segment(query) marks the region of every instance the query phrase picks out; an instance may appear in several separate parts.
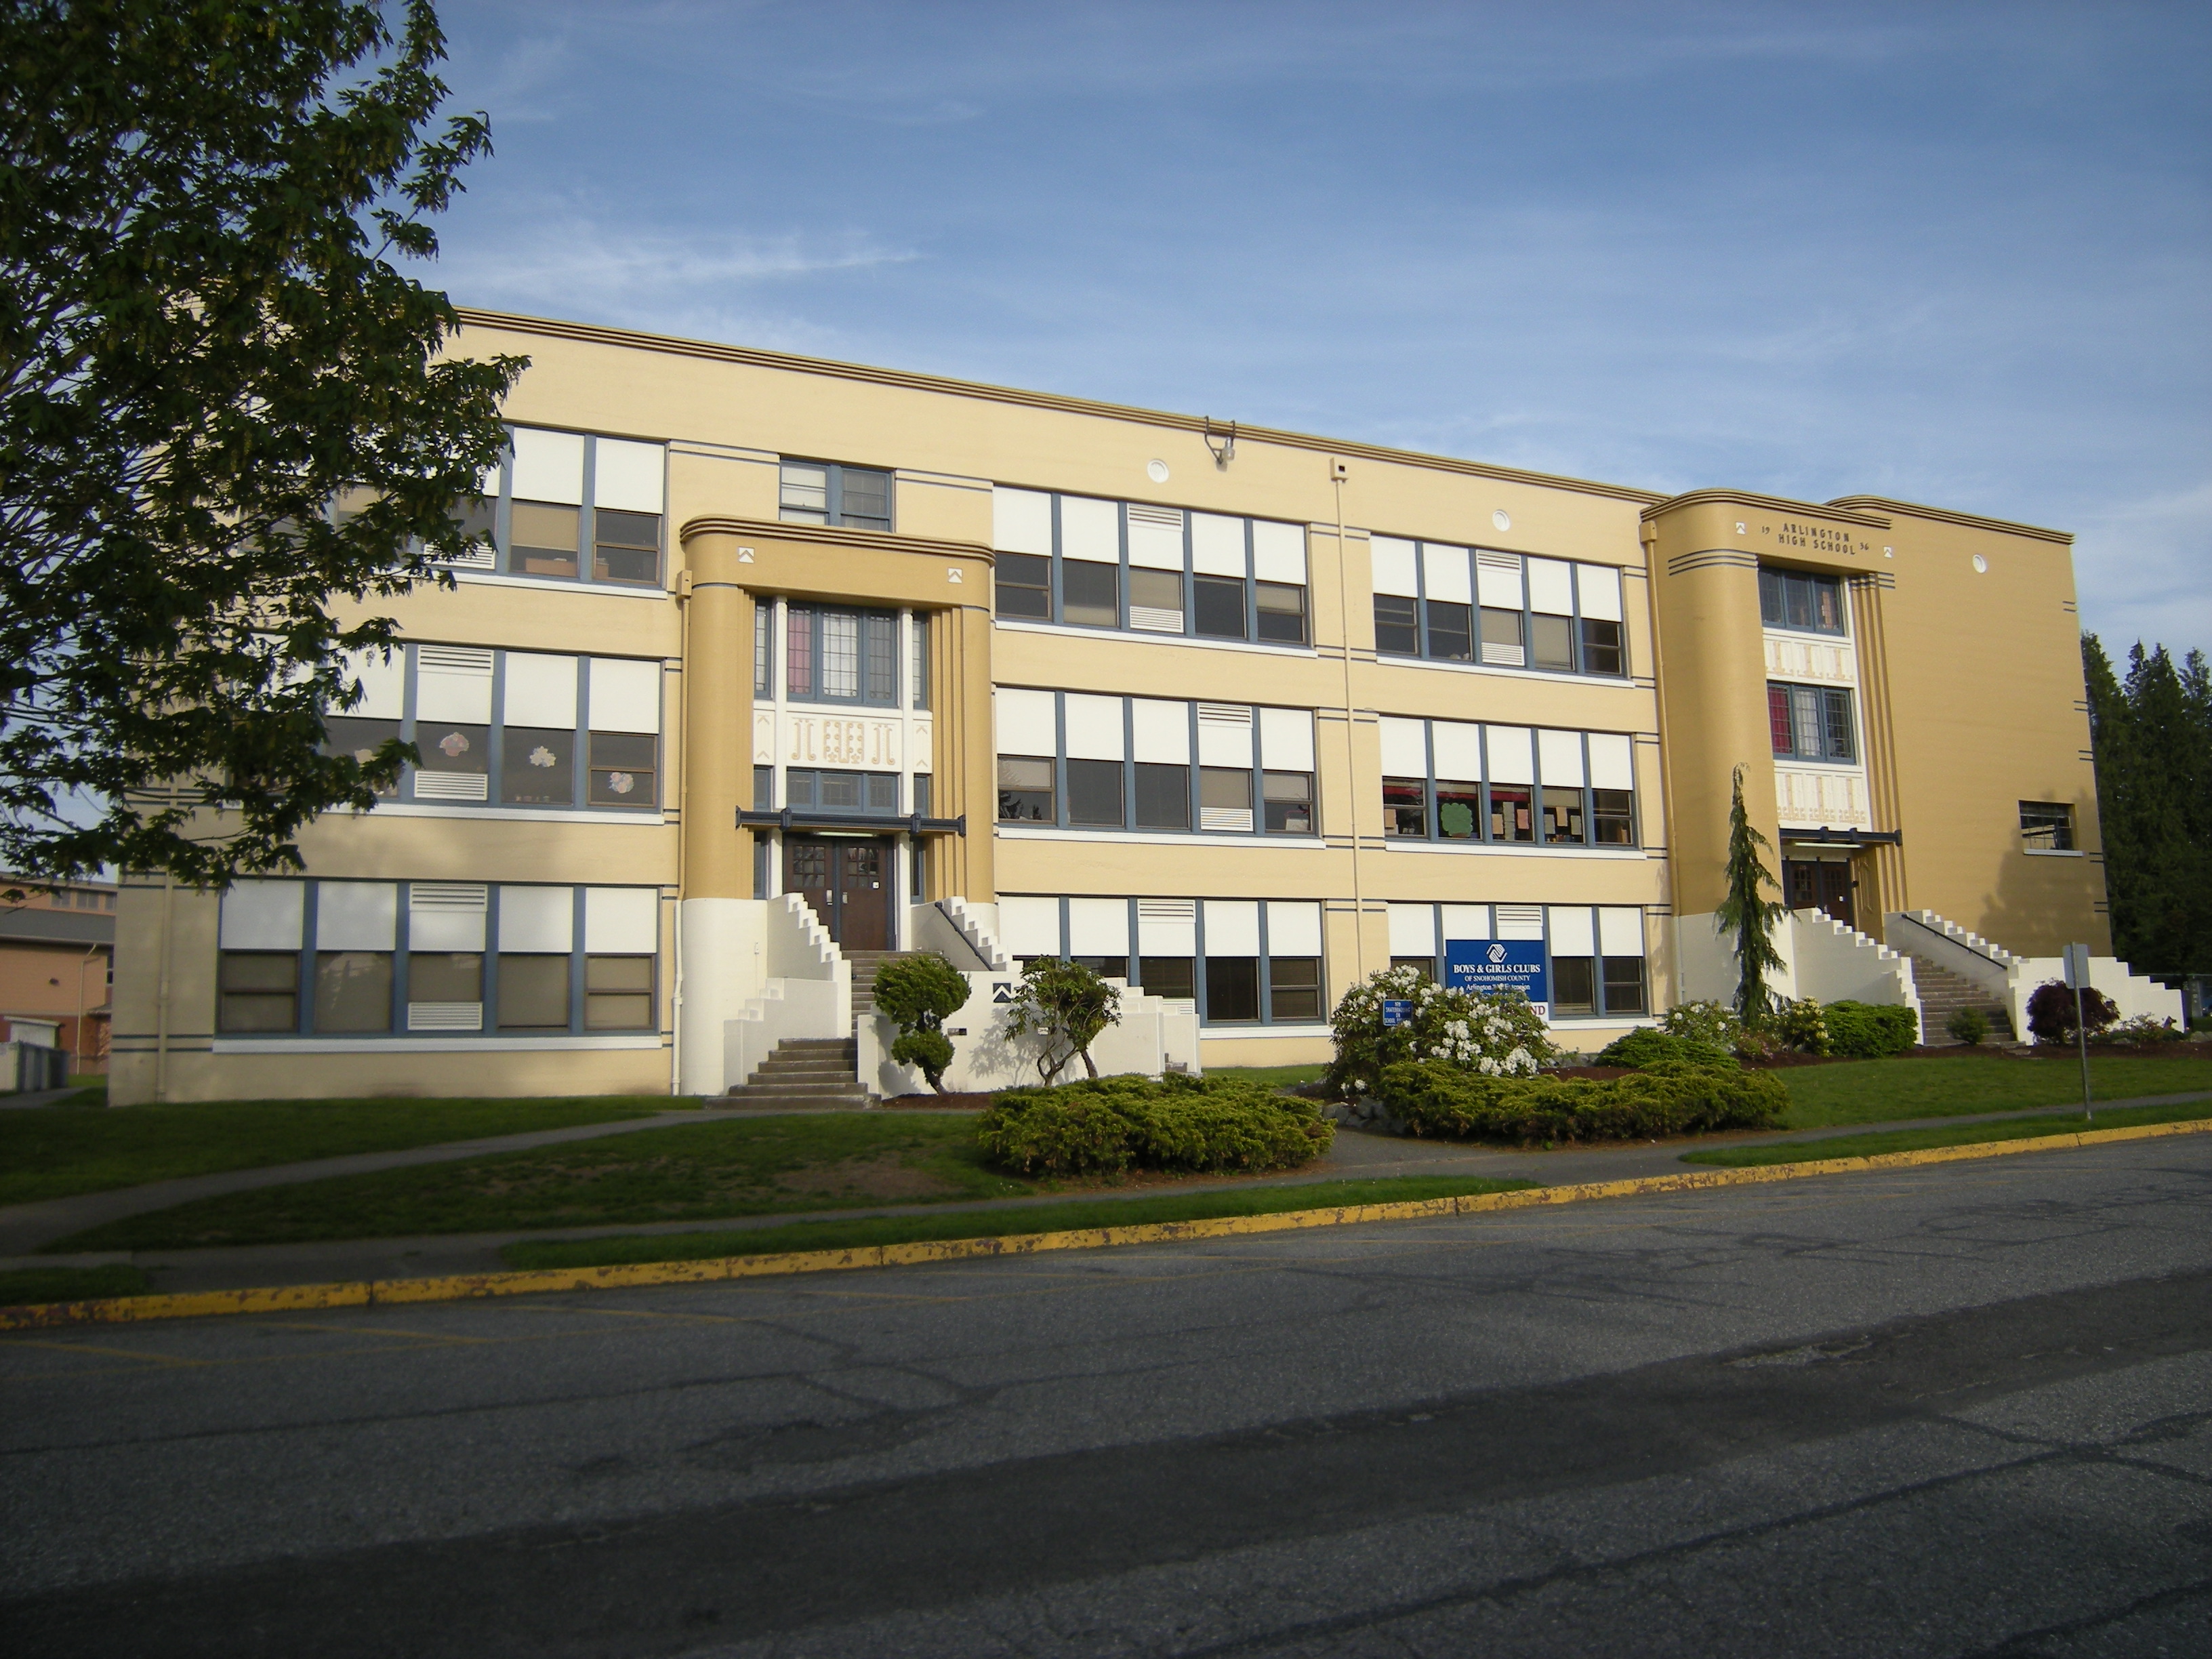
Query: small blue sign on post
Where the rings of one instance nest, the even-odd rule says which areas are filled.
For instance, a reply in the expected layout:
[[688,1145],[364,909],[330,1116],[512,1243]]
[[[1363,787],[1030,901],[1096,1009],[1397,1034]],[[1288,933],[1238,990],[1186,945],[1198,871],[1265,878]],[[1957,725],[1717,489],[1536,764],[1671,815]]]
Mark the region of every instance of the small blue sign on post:
[[1413,1004],[1410,999],[1384,999],[1381,1003],[1382,1024],[1386,1029],[1408,1024],[1413,1018]]
[[1445,983],[1450,988],[1483,993],[1517,988],[1548,1018],[1548,977],[1544,942],[1538,940],[1472,940],[1445,943]]

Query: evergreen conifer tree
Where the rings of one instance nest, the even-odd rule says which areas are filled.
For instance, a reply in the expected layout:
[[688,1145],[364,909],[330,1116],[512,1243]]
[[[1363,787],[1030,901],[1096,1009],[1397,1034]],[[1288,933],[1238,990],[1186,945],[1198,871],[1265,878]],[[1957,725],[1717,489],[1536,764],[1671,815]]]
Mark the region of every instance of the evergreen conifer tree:
[[2179,665],[2162,646],[2132,647],[2124,681],[2118,677],[2096,635],[2088,635],[2082,642],[2106,877],[2116,953],[2144,973],[2212,973],[2212,674],[2202,653],[2191,652]]
[[1726,891],[1716,915],[1716,930],[1724,936],[1733,933],[1741,979],[1733,1003],[1741,1019],[1748,1026],[1761,1024],[1771,1012],[1771,1000],[1766,986],[1767,974],[1784,965],[1772,942],[1772,932],[1784,908],[1780,902],[1765,897],[1762,889],[1780,886],[1760,857],[1761,848],[1771,850],[1771,843],[1749,822],[1743,794],[1743,769],[1740,764],[1734,771],[1728,852],[1724,874]]

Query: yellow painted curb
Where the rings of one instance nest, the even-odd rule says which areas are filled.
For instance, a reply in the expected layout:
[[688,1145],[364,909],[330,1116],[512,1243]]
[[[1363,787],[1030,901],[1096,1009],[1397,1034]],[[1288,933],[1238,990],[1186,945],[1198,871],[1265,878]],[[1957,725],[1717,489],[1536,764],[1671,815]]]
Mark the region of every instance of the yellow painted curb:
[[1832,1174],[1895,1169],[2212,1131],[2212,1118],[1820,1161],[1735,1168],[1443,1198],[1142,1224],[689,1261],[163,1294],[0,1308],[0,1331],[207,1316],[447,1301],[485,1297],[697,1283],[1203,1239],[1392,1220],[1431,1218],[1663,1193],[1784,1182]]

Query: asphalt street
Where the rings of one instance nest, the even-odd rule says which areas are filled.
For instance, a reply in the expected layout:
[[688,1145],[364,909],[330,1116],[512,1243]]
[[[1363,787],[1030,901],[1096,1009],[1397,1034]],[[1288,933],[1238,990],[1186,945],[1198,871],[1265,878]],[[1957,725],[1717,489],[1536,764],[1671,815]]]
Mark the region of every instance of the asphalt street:
[[2212,1650],[2212,1137],[2191,1136],[1969,1164],[1418,1223],[724,1285],[0,1337],[0,1637],[21,1654],[610,1655],[2201,1655]]

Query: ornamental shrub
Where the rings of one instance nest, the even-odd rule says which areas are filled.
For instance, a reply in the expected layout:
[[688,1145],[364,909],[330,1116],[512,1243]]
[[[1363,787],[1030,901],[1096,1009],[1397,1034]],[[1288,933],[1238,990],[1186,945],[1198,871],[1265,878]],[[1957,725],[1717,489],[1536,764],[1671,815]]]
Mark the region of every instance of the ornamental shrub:
[[2132,1048],[2149,1048],[2186,1040],[2188,1035],[2171,1018],[2161,1021],[2150,1014],[2133,1017],[2094,1036],[2092,1041],[2099,1043]]
[[1830,1052],[1855,1058],[1869,1059],[1899,1054],[1911,1048],[1917,1039],[1917,1019],[1912,1009],[1900,1006],[1880,1006],[1845,1000],[1829,1004],[1823,1010]]
[[2106,995],[2091,986],[2081,992],[2081,1012],[2077,1021],[2075,992],[2060,981],[2052,981],[2038,987],[2027,1001],[2027,1024],[2038,1042],[2067,1044],[2075,1042],[2078,1025],[2084,1023],[2092,1039],[2118,1020],[2118,1009]]
[[943,1093],[943,1075],[953,1060],[953,1046],[941,1030],[943,1021],[965,1006],[970,993],[969,981],[943,957],[933,952],[886,961],[878,970],[873,986],[877,1010],[898,1023],[901,1033],[890,1051],[894,1062],[919,1066],[932,1089]]
[[[1531,1075],[1560,1054],[1547,1036],[1547,1027],[1522,993],[1516,990],[1483,994],[1438,985],[1416,967],[1395,967],[1378,971],[1346,994],[1331,1018],[1336,1054],[1325,1080],[1334,1091],[1346,1097],[1376,1091],[1385,1066],[1401,1060],[1437,1060],[1491,1075]],[[1412,1004],[1411,1019],[1393,1028],[1382,1024],[1385,1000],[1403,1000]]]
[[1043,1084],[1052,1085],[1073,1060],[1080,1058],[1090,1079],[1097,1079],[1097,1067],[1089,1051],[1091,1043],[1109,1027],[1120,1023],[1119,991],[1085,963],[1061,958],[1040,957],[1029,961],[1012,994],[1006,1026],[1011,1035],[1033,1035],[1043,1039],[1036,1064]]
[[1638,1028],[1615,1040],[1595,1056],[1595,1064],[1642,1068],[1656,1062],[1680,1061],[1723,1069],[1738,1069],[1739,1062],[1730,1051],[1711,1042],[1694,1040],[1662,1030]]
[[1770,1022],[1770,1030],[1783,1046],[1815,1055],[1824,1055],[1832,1052],[1832,1036],[1822,1006],[1814,999],[1799,999],[1781,1004]]
[[1733,1049],[1743,1027],[1735,1012],[1724,1004],[1712,1000],[1694,1000],[1671,1007],[1662,1018],[1661,1028],[1668,1034],[1726,1050]]
[[1401,1062],[1386,1069],[1379,1098],[1415,1135],[1504,1139],[1524,1144],[1637,1139],[1776,1125],[1790,1103],[1786,1086],[1775,1075],[1662,1060],[1628,1077],[1606,1079],[1490,1077],[1435,1061]]
[[1972,1007],[1962,1007],[1954,1011],[1946,1022],[1946,1030],[1955,1041],[1966,1046],[1978,1046],[1989,1035],[1990,1023],[1981,1010]]
[[1234,1077],[1206,1079],[1170,1073],[1160,1079],[1120,1075],[1052,1088],[1028,1086],[998,1092],[978,1121],[978,1144],[988,1158],[1022,1173],[1055,1175],[1109,1173],[1133,1168],[1183,1171],[1256,1170],[1294,1168],[1312,1161],[1333,1144],[1334,1128],[1310,1103],[1274,1092],[1268,1085]]

